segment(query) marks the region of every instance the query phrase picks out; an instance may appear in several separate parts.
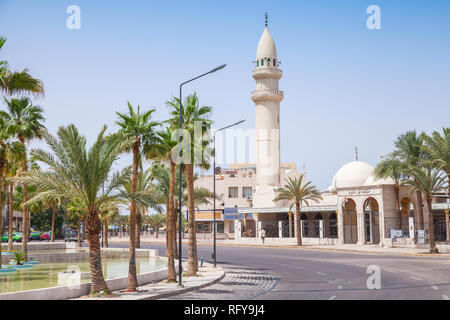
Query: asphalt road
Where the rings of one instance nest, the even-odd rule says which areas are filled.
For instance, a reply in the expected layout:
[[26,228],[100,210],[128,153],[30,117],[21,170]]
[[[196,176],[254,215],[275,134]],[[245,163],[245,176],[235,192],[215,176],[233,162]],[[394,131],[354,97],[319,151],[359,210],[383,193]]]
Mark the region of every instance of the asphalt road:
[[[193,293],[176,297],[178,299],[233,299],[320,300],[339,300],[354,299],[375,300],[417,299],[448,300],[450,296],[450,259],[437,257],[421,257],[394,255],[368,254],[332,251],[278,248],[245,247],[217,245],[218,264],[227,269],[227,276],[217,284]],[[367,274],[369,266],[378,266],[380,271],[380,289],[368,289],[367,280],[373,273]],[[211,262],[212,245],[198,244],[198,257],[204,257],[206,261]],[[159,249],[160,256],[165,254],[164,244],[143,244],[142,247]],[[114,247],[127,247],[127,244],[113,244]],[[186,246],[184,246],[184,256],[186,253]]]

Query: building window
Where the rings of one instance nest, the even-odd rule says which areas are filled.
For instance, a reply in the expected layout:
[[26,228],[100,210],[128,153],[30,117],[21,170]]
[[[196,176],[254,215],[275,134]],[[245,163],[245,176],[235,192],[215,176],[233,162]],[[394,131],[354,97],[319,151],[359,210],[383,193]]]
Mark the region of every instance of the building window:
[[264,59],[261,59],[261,66],[264,66]]
[[276,64],[276,59],[273,59],[273,65],[275,68]]
[[248,199],[248,198],[252,198],[252,187],[243,187],[242,190],[242,197]]
[[258,68],[259,64],[259,60],[256,61],[256,65]]
[[229,198],[238,198],[238,187],[229,187]]

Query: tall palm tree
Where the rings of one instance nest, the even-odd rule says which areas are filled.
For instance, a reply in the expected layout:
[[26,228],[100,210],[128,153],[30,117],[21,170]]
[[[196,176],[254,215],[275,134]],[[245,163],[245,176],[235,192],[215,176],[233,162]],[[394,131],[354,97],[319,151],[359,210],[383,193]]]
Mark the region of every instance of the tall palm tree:
[[[183,120],[183,128],[190,138],[190,146],[185,143],[186,150],[183,150],[183,161],[189,162],[184,164],[184,170],[186,177],[188,196],[189,228],[189,238],[188,261],[187,276],[196,276],[198,269],[197,247],[196,240],[195,211],[194,188],[194,165],[204,169],[208,169],[210,165],[210,158],[206,155],[211,155],[211,138],[205,138],[211,127],[212,121],[208,119],[212,111],[212,107],[208,106],[200,106],[198,97],[196,93],[188,96],[183,104],[181,116]],[[180,111],[180,100],[174,97],[168,104],[172,109],[170,122],[173,128],[177,128]],[[201,133],[201,137],[196,136]]]
[[102,129],[93,145],[87,151],[86,146],[86,138],[80,135],[74,125],[58,128],[57,138],[45,132],[44,137],[53,154],[40,149],[30,152],[34,159],[45,164],[53,169],[55,173],[44,172],[39,170],[34,170],[25,175],[14,178],[15,182],[36,186],[40,192],[28,202],[46,201],[54,199],[63,198],[65,202],[78,200],[86,215],[87,238],[89,243],[89,256],[91,283],[91,293],[96,294],[109,291],[102,272],[102,268],[99,235],[101,228],[100,214],[103,207],[111,203],[121,202],[126,195],[120,190],[121,186],[131,173],[131,168],[128,167],[111,175],[112,169],[118,157],[123,151],[119,137],[115,135],[105,137],[106,126]]
[[[409,131],[399,136],[394,143],[395,149],[388,157],[401,161],[406,169],[406,174],[414,179],[412,169],[420,167],[423,161],[426,160],[426,155],[423,149],[425,133],[418,134],[414,129],[413,131]],[[417,210],[418,208],[418,229],[424,229],[423,216],[423,207],[422,194],[419,188],[416,190],[416,196],[418,203]]]
[[434,193],[442,192],[445,186],[445,177],[443,172],[439,169],[434,167],[431,161],[428,161],[420,167],[414,167],[410,168],[410,172],[413,179],[412,179],[406,183],[413,187],[411,192],[419,191],[424,194],[428,210],[428,227],[429,241],[430,253],[438,253],[435,242],[435,234],[433,217],[432,210],[432,198]]
[[[154,109],[148,111],[141,114],[139,105],[136,113],[131,105],[128,101],[128,113],[125,114],[117,112],[119,119],[116,123],[120,128],[118,135],[126,141],[127,147],[125,150],[128,152],[132,151],[133,159],[132,179],[131,192],[135,194],[137,190],[139,163],[141,158],[141,154],[144,153],[157,143],[155,129],[160,123],[151,120]],[[129,268],[128,281],[126,289],[129,293],[137,291],[136,258],[135,254],[136,244],[136,218],[137,212],[135,200],[131,200],[130,209],[130,226],[129,249]]]
[[400,229],[402,225],[402,220],[400,216],[400,187],[403,183],[405,178],[406,167],[402,162],[397,159],[391,158],[386,158],[381,161],[376,167],[374,171],[374,174],[377,179],[383,178],[384,179],[391,178],[394,182],[394,190],[396,202],[395,211],[397,217],[400,217]]
[[276,202],[286,201],[286,202],[290,203],[290,207],[289,212],[294,205],[296,209],[295,216],[296,223],[297,243],[298,246],[302,246],[302,241],[300,225],[300,209],[302,204],[309,205],[309,201],[319,202],[322,198],[320,191],[316,187],[312,185],[310,181],[304,183],[305,175],[301,174],[299,177],[286,179],[286,183],[285,186],[277,190],[278,194],[273,201]]
[[[0,61],[0,91],[8,95],[30,93],[40,95],[44,94],[43,84],[41,80],[33,78],[29,73],[28,69],[24,69],[23,71],[19,72],[18,71],[14,72],[8,69],[8,61]],[[6,39],[0,36],[0,51],[5,43]]]
[[[5,99],[7,107],[7,111],[0,111],[0,117],[4,118],[7,124],[9,133],[17,137],[20,142],[24,146],[22,158],[22,174],[25,174],[28,170],[28,162],[26,149],[25,147],[26,143],[36,138],[41,138],[45,128],[42,122],[45,120],[43,116],[43,110],[41,107],[33,105],[28,98],[23,98],[19,99]],[[27,248],[29,233],[29,211],[26,204],[28,199],[27,190],[27,186],[23,184],[23,203],[25,204],[23,207],[23,221],[22,225],[23,229],[22,246],[22,251],[26,260],[27,258]]]

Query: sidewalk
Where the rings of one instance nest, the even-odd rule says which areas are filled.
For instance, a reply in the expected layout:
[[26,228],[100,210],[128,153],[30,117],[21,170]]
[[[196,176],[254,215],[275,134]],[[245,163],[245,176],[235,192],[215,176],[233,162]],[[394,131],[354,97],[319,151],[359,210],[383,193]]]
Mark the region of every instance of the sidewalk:
[[[91,298],[87,296],[78,298],[72,300],[154,300],[176,295],[203,288],[214,284],[220,281],[225,275],[223,269],[219,267],[215,268],[210,264],[205,263],[203,267],[199,267],[198,277],[182,277],[183,286],[182,288],[178,287],[176,283],[168,283],[165,281],[154,284],[148,284],[139,286],[139,292],[132,293],[124,292],[124,290],[114,291],[114,297],[102,298]],[[185,263],[183,263],[184,270],[186,268]]]

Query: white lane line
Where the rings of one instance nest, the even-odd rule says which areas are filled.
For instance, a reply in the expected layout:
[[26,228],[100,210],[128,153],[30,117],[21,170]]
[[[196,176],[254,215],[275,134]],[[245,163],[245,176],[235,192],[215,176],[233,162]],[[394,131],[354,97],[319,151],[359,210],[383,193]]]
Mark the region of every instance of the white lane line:
[[416,280],[420,281],[424,279],[418,278],[420,277],[410,276],[410,278]]
[[442,295],[442,298],[445,300],[450,300],[448,296],[446,295]]
[[329,300],[333,300],[337,297],[335,296],[333,296],[328,299]]
[[436,286],[433,286],[431,287],[435,290],[436,290],[440,289]]
[[321,275],[326,276],[327,274],[326,273],[318,272],[315,273]]

